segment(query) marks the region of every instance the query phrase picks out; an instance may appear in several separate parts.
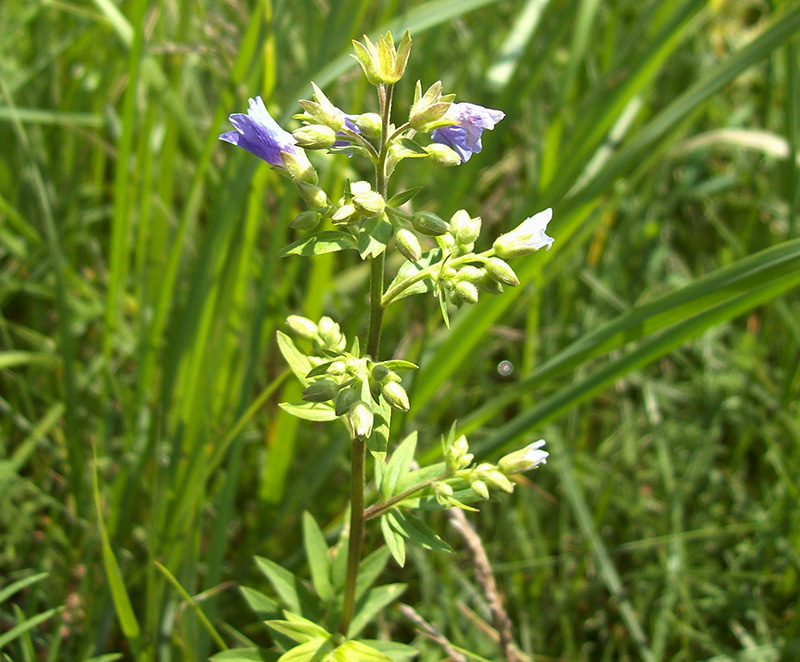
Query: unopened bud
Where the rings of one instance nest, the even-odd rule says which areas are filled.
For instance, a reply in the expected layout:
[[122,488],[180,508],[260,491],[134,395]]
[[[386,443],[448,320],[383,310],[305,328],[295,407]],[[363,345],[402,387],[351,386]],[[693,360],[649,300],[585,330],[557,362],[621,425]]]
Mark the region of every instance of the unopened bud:
[[357,438],[362,439],[366,439],[371,435],[374,421],[374,416],[372,411],[368,405],[359,400],[353,404],[350,408],[348,416],[353,435]]
[[314,209],[323,210],[329,206],[328,197],[324,190],[313,184],[302,181],[297,181],[296,184],[299,192],[308,205]]
[[519,284],[519,280],[516,274],[510,265],[502,259],[496,257],[492,257],[484,265],[488,273],[496,280],[504,284],[511,286],[515,286]]
[[465,281],[473,283],[477,283],[484,277],[486,273],[484,269],[470,265],[466,265],[458,269],[456,276],[456,281]]
[[317,85],[312,82],[315,101],[301,100],[299,102],[307,115],[313,119],[316,123],[326,126],[334,131],[340,131],[345,125],[343,112],[335,106],[331,102]]
[[334,224],[340,224],[345,225],[357,221],[359,218],[357,211],[354,205],[350,204],[344,204],[337,209],[333,214],[331,218]]
[[502,294],[504,290],[503,285],[492,277],[487,272],[476,284],[480,289],[490,294]]
[[313,185],[318,184],[318,176],[305,153],[301,148],[292,152],[282,151],[281,158],[286,169],[290,175],[298,184],[302,182]]
[[481,225],[481,218],[477,217],[473,219],[465,210],[461,209],[454,213],[450,220],[451,230],[458,244],[463,245],[474,243],[480,233]]
[[341,360],[337,360],[332,362],[328,368],[328,373],[335,376],[343,376],[346,372],[346,363]]
[[314,124],[301,127],[291,133],[300,147],[313,150],[330,148],[336,140],[336,132],[328,126],[319,124]]
[[486,483],[491,487],[509,493],[513,493],[514,487],[510,480],[502,473],[498,471],[491,471],[486,478]]
[[449,225],[440,217],[433,212],[425,211],[415,212],[412,218],[412,224],[415,229],[422,234],[430,236],[436,236],[443,235],[450,230]]
[[321,379],[309,385],[303,392],[303,399],[310,402],[323,402],[334,399],[339,392],[340,386],[335,382],[328,379]]
[[353,203],[358,211],[364,216],[369,218],[380,215],[385,210],[385,200],[378,192],[372,191],[356,194],[353,198]]
[[382,130],[382,123],[381,116],[376,113],[363,113],[356,118],[356,125],[364,137],[371,139],[376,139],[380,137]]
[[493,247],[495,254],[501,258],[507,258],[525,255],[536,251],[543,247],[549,248],[554,239],[545,234],[546,227],[552,217],[552,209],[547,209],[527,219],[512,231],[502,235],[495,240]]
[[312,321],[304,317],[295,315],[292,315],[287,318],[287,324],[292,332],[297,336],[304,339],[310,340],[317,336],[317,325]]
[[354,56],[361,66],[368,81],[373,85],[380,85],[383,81],[381,77],[380,64],[376,47],[367,35],[363,35],[364,43],[353,40]]
[[395,244],[402,255],[412,262],[418,261],[421,257],[421,247],[418,239],[414,233],[404,228],[400,228],[395,234]]
[[387,402],[393,409],[404,412],[409,410],[410,406],[408,396],[405,390],[399,383],[393,381],[389,381],[382,385],[381,390],[383,396]]
[[479,480],[475,480],[470,483],[470,487],[473,492],[480,497],[487,500],[490,498],[489,491],[487,485],[483,481]]
[[390,372],[386,365],[382,364],[376,364],[372,366],[371,375],[376,382],[381,383],[386,379]]
[[446,167],[452,167],[460,165],[462,162],[461,158],[457,152],[451,148],[443,144],[437,143],[433,143],[425,147],[429,157],[436,164]]
[[292,228],[305,230],[312,229],[320,223],[322,218],[318,212],[309,210],[304,212],[303,212],[294,218],[289,224]]
[[346,388],[341,390],[340,390],[335,400],[334,407],[336,416],[342,416],[347,413],[348,413],[351,407],[358,399],[358,394],[356,390],[352,388]]
[[524,448],[513,452],[501,458],[498,464],[498,468],[505,474],[509,474],[520,473],[532,469],[541,464],[545,464],[549,453],[541,449],[545,444],[545,440],[539,440],[530,444]]
[[463,300],[470,303],[477,303],[479,295],[478,289],[473,283],[466,281],[459,281],[455,287],[455,293]]
[[421,89],[421,85],[418,80],[416,87],[414,100],[409,115],[409,123],[416,131],[425,132],[431,130],[444,116],[452,104],[455,95],[442,95],[442,83],[438,81],[429,87],[423,96]]

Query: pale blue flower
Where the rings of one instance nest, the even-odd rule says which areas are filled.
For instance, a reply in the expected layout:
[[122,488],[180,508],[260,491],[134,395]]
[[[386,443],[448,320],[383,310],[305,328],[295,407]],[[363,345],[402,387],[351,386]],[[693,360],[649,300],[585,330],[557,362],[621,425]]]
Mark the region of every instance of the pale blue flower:
[[468,161],[473,153],[479,153],[482,149],[481,136],[483,131],[487,129],[493,129],[495,125],[505,117],[505,113],[499,110],[489,109],[476,104],[468,103],[453,103],[444,118],[454,120],[456,124],[436,129],[432,132],[431,136],[434,142],[446,145],[455,150],[464,162]]
[[220,134],[219,139],[241,147],[274,166],[284,167],[280,152],[287,152],[295,154],[300,151],[292,134],[281,128],[268,112],[261,97],[259,96],[254,99],[249,99],[249,108],[247,114],[234,113],[229,116],[229,120],[236,130]]

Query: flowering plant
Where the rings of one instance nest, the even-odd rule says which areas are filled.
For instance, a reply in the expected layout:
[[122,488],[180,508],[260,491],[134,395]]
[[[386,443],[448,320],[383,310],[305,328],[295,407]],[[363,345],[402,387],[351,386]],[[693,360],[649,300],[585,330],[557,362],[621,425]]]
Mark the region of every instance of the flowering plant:
[[[401,358],[384,359],[379,348],[384,309],[409,295],[429,293],[437,297],[445,324],[449,326],[450,309],[477,302],[481,293],[497,294],[520,281],[506,259],[528,254],[553,244],[545,232],[552,210],[542,211],[496,239],[489,250],[474,252],[482,227],[481,219],[460,208],[447,221],[431,212],[410,207],[419,188],[390,194],[389,180],[400,160],[425,157],[442,166],[458,166],[482,150],[481,135],[504,118],[504,112],[469,103],[454,103],[455,94],[443,95],[440,81],[424,91],[418,82],[408,118],[397,127],[392,120],[394,85],[404,75],[412,40],[407,32],[396,47],[389,32],[375,43],[368,38],[354,43],[355,55],[369,82],[377,88],[379,112],[351,115],[336,107],[316,85],[312,100],[301,100],[300,127],[290,134],[274,121],[261,98],[251,99],[248,113],[229,116],[235,130],[221,134],[220,139],[246,149],[292,179],[308,208],[291,222],[294,228],[310,232],[281,250],[278,256],[309,256],[352,249],[371,264],[369,324],[364,341],[345,338],[338,323],[326,316],[316,321],[294,314],[287,319],[288,334],[278,331],[278,347],[304,389],[302,402],[281,403],[282,409],[302,419],[319,422],[340,420],[352,440],[349,520],[332,551],[315,519],[307,513],[302,526],[311,579],[310,587],[271,560],[257,560],[285,607],[281,617],[267,619],[279,653],[260,653],[281,662],[366,660],[374,662],[409,659],[415,652],[402,643],[366,640],[359,635],[372,618],[401,593],[398,585],[371,587],[390,556],[403,567],[408,543],[445,552],[451,548],[421,520],[418,511],[434,509],[475,509],[471,504],[514,489],[513,476],[547,461],[542,439],[495,462],[475,463],[466,436],[458,434],[455,424],[442,438],[442,461],[421,468],[414,459],[419,436],[414,431],[397,444],[389,438],[392,411],[407,411],[412,407],[401,376],[419,367]],[[374,170],[374,181],[354,181],[337,201],[324,192],[305,150],[322,150],[367,158]],[[376,519],[387,545],[362,558],[365,525]],[[406,260],[386,286],[385,255],[393,246]],[[375,479],[372,502],[367,506],[367,457],[373,458]],[[275,604],[270,598],[249,596],[258,605]]]

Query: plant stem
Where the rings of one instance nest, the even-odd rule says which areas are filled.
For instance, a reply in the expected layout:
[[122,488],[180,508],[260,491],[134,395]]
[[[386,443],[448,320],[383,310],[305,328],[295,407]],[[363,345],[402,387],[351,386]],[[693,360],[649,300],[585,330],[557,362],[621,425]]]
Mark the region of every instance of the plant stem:
[[[364,535],[364,494],[366,482],[365,468],[366,458],[366,440],[356,438],[353,442],[351,460],[351,496],[350,531],[348,543],[347,568],[339,633],[346,636],[354,615],[356,590]],[[384,272],[385,256],[383,252],[372,259],[371,266],[370,299],[370,319],[365,352],[378,360],[383,309],[382,302],[384,291]],[[388,152],[388,143],[387,136],[390,123],[393,86],[389,85],[378,88],[382,123],[382,130],[376,167],[376,190],[386,199],[388,186],[386,175],[386,159]]]

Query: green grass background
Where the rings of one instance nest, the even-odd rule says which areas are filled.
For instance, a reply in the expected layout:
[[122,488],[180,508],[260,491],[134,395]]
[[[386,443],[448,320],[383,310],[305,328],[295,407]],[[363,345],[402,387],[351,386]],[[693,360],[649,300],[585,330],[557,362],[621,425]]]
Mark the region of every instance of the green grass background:
[[[346,507],[347,439],[342,428],[302,423],[281,413],[276,402],[299,398],[273,342],[286,314],[334,315],[350,338],[365,331],[367,270],[349,253],[277,261],[271,256],[295,235],[287,224],[302,207],[293,188],[249,155],[217,141],[227,117],[258,93],[285,126],[313,79],[348,112],[375,111],[375,101],[348,54],[354,36],[410,28],[415,42],[406,78],[397,89],[395,118],[403,117],[417,78],[507,114],[471,162],[449,171],[407,160],[392,181],[396,191],[422,182],[424,205],[446,217],[461,206],[482,217],[489,237],[552,205],[554,249],[515,262],[524,285],[460,311],[444,330],[434,301],[418,297],[388,309],[383,347],[423,366],[409,386],[413,408],[395,430],[418,428],[429,459],[455,417],[486,459],[544,436],[552,457],[509,497],[485,505],[473,519],[486,543],[522,650],[533,660],[800,660],[800,418],[800,317],[798,1],[790,0],[451,0],[366,2],[361,0],[5,0],[0,6],[0,653],[9,660],[204,660],[218,648],[155,562],[165,565],[230,643],[269,640],[236,589],[241,584],[268,590],[251,557],[266,555],[303,574],[299,517],[307,508],[333,534]],[[392,567],[386,577],[410,583],[404,598],[458,646],[498,659],[469,557],[444,517],[428,521],[459,549],[455,556],[413,553],[405,572]],[[416,644],[424,662],[445,656],[391,608],[371,632]],[[316,159],[326,188],[336,191],[364,165],[341,157]],[[510,378],[496,372],[502,359],[514,363]]]

